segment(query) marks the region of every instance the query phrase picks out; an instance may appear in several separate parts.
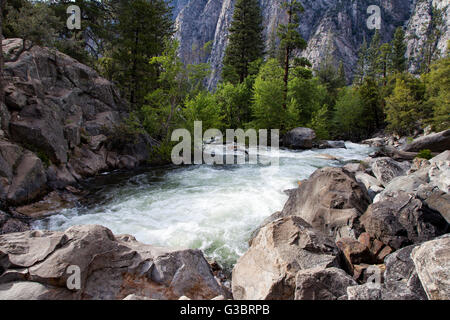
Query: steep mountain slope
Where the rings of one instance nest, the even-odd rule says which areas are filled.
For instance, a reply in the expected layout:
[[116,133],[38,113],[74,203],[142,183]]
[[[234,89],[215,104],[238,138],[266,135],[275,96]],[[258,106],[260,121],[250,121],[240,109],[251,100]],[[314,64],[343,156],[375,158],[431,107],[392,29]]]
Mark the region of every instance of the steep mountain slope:
[[[369,39],[374,31],[367,28],[367,19],[371,16],[367,12],[369,5],[378,5],[381,9],[381,33],[383,41],[389,41],[395,28],[399,26],[406,26],[408,37],[408,53],[413,58],[411,69],[416,71],[418,61],[415,57],[421,54],[420,50],[430,21],[432,4],[440,8],[446,8],[445,21],[448,21],[449,0],[302,0],[305,10],[301,17],[300,33],[308,42],[308,48],[300,55],[308,57],[316,68],[328,52],[332,52],[335,57],[343,61],[348,75],[352,75],[357,59],[357,52],[364,38]],[[181,42],[180,54],[183,60],[188,63],[196,62],[198,55],[195,50],[211,40],[212,46],[210,54],[202,59],[211,63],[213,71],[208,83],[209,87],[213,88],[220,79],[221,63],[227,43],[228,29],[231,24],[234,6],[234,0],[173,0],[172,4],[175,8],[177,31],[177,37]],[[260,0],[264,21],[266,43],[268,47],[271,40],[276,32],[278,24],[285,22],[286,16],[280,6],[281,0]],[[438,48],[444,53],[450,29],[447,22],[443,34],[438,44]]]

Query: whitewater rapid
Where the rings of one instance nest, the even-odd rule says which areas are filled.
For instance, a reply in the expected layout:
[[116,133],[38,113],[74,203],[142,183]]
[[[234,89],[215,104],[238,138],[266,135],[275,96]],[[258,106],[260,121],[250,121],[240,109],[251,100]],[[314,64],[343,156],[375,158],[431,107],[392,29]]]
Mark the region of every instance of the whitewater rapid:
[[[132,175],[121,173],[110,173],[90,180],[89,185],[91,195],[86,204],[63,211],[59,214],[33,223],[33,229],[64,230],[73,225],[90,224],[98,224],[109,228],[116,234],[129,234],[135,236],[138,241],[158,246],[202,249],[208,257],[216,260],[226,268],[231,267],[248,248],[247,242],[252,232],[262,221],[273,213],[282,209],[288,197],[284,191],[298,186],[298,182],[309,177],[316,169],[327,166],[341,166],[347,162],[363,160],[374,150],[367,146],[350,143],[346,143],[347,149],[335,149],[300,151],[279,150],[261,152],[264,157],[279,157],[279,166],[243,165],[171,167],[154,169]],[[326,155],[336,156],[339,160],[329,159]]]

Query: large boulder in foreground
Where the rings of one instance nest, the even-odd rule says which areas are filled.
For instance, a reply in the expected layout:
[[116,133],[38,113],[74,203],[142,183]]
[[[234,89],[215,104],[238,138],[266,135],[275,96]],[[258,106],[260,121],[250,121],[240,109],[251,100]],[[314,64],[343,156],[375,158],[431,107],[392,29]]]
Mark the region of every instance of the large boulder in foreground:
[[[183,296],[193,299],[211,299],[220,295],[228,295],[215,278],[207,261],[199,250],[171,250],[158,248],[140,243],[130,236],[114,236],[110,230],[100,226],[86,225],[73,227],[64,232],[36,231],[9,234],[0,236],[0,299],[60,299],[109,300],[122,299],[131,294],[156,299],[178,299]],[[75,283],[71,277],[77,268],[80,272],[80,289],[68,289],[67,283]]]
[[377,275],[377,269],[372,266],[371,272],[372,280],[360,285],[347,287],[347,296],[349,300],[428,300],[418,276],[415,266],[411,257],[411,252],[417,246],[413,245],[401,249],[387,256],[385,260],[385,270],[383,275],[380,270]]
[[414,262],[418,275],[427,295],[430,300],[450,300],[450,235],[448,234],[437,239],[432,240],[414,248],[411,254],[412,259]]
[[334,267],[325,269],[321,268],[316,268],[299,271],[296,277],[295,300],[337,300],[347,294],[347,287],[357,285],[356,281],[351,278],[345,271]]
[[296,276],[299,271],[314,268],[338,267],[338,250],[333,241],[320,232],[313,229],[309,224],[299,217],[292,216],[280,219],[270,223],[262,228],[254,239],[248,251],[238,261],[233,270],[232,281],[234,299],[241,300],[289,300],[295,298]]
[[291,130],[283,137],[283,146],[293,149],[311,149],[316,138],[316,135],[313,129],[299,127]]
[[403,151],[412,152],[420,152],[421,150],[428,149],[434,152],[443,152],[450,149],[450,129],[443,131],[438,133],[432,134],[418,138],[411,142],[407,144],[403,147]]
[[365,214],[361,217],[361,221],[366,231],[372,237],[395,249],[398,249],[405,246],[425,241],[430,240],[449,231],[449,225],[445,218],[438,212],[425,205],[420,199],[415,196],[401,191],[388,195],[382,200],[370,205]]
[[426,300],[427,297],[420,281],[412,259],[411,258],[411,252],[417,246],[413,245],[401,249],[387,256],[385,260],[386,270],[384,274],[384,282],[383,299],[388,300]]
[[333,168],[330,167],[317,170],[307,181],[302,183],[299,187],[289,198],[282,211],[282,216],[299,216],[315,228],[337,239],[344,237],[350,237],[356,239],[361,232],[359,222],[359,218],[366,210],[370,202],[369,197],[366,191],[355,179],[353,175],[341,168]]

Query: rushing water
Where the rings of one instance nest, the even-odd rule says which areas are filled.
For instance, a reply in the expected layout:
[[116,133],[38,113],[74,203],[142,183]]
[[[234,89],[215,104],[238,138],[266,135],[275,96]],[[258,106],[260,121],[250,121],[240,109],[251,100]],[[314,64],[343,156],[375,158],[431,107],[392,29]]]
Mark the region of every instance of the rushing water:
[[[56,230],[64,230],[73,225],[88,224],[99,224],[108,227],[116,234],[130,234],[135,236],[139,241],[159,246],[199,248],[227,268],[231,267],[247,249],[247,241],[251,233],[266,217],[282,209],[288,197],[283,190],[295,188],[300,180],[307,178],[318,168],[326,166],[342,166],[345,162],[364,159],[373,149],[358,144],[347,143],[347,149],[338,149],[316,150],[299,152],[283,150],[267,152],[263,156],[270,157],[279,156],[279,166],[248,165],[214,166],[203,165],[186,167],[169,167],[149,170],[135,174],[112,173],[92,179],[86,186],[91,191],[91,195],[83,205],[73,209],[65,210],[59,214],[34,223],[33,228]],[[327,159],[324,154],[335,156],[340,160]]]

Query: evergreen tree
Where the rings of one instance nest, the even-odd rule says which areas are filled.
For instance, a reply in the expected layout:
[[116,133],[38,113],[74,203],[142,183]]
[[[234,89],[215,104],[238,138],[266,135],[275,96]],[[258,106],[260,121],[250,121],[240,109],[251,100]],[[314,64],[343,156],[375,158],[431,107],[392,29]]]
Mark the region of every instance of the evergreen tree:
[[296,50],[303,50],[307,47],[307,43],[301,36],[298,30],[300,21],[299,14],[305,11],[299,0],[285,0],[282,5],[283,9],[286,10],[288,18],[288,23],[279,26],[278,34],[281,40],[280,47],[282,53],[282,57],[284,73],[283,82],[284,80],[284,86],[285,100],[282,107],[287,110],[287,97],[288,89],[289,73],[293,56]]
[[365,37],[364,40],[358,52],[358,59],[356,69],[355,79],[354,79],[357,84],[361,85],[366,75],[367,70],[368,52],[368,47]]
[[224,81],[228,81],[234,83],[243,83],[245,78],[249,75],[249,67],[251,63],[263,57],[264,53],[264,45],[262,19],[261,11],[258,0],[237,0],[234,11],[232,24],[229,30],[229,43],[225,52],[223,72],[222,77]]
[[373,37],[367,52],[367,76],[368,76],[372,78],[377,78],[377,77],[380,72],[379,60],[380,56],[380,44],[381,42],[379,30],[376,30],[376,31]]
[[141,0],[130,1],[124,0],[117,0],[117,22],[115,26],[116,37],[113,43],[114,48],[113,57],[117,64],[117,68],[114,79],[118,82],[123,95],[135,110],[143,104],[145,95],[157,87],[158,69],[157,65],[148,63],[151,58],[158,56],[164,51],[165,43],[165,38],[172,36],[174,31],[171,12],[166,1],[162,0],[155,0],[151,1]]
[[407,69],[406,49],[407,49],[405,41],[405,33],[402,27],[398,27],[395,32],[394,37],[391,44],[392,50],[391,60],[392,62],[392,68],[394,72],[403,72]]
[[386,86],[387,82],[387,78],[391,68],[391,61],[390,63],[392,48],[387,42],[380,47],[379,61],[379,65],[381,72],[383,80],[383,85]]
[[399,78],[394,89],[393,94],[386,99],[386,119],[388,123],[388,129],[392,132],[403,135],[407,135],[411,133],[415,127],[416,122],[420,117],[418,110],[420,106],[420,102],[416,100],[412,91],[405,82],[405,81]]
[[437,47],[438,42],[442,34],[442,27],[445,26],[444,14],[443,9],[439,9],[435,7],[432,7],[431,14],[431,19],[430,23],[426,32],[426,40],[424,45],[422,49],[422,59],[421,68],[422,72],[426,73],[430,72],[431,64],[432,66],[433,61],[437,59],[440,53]]

